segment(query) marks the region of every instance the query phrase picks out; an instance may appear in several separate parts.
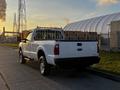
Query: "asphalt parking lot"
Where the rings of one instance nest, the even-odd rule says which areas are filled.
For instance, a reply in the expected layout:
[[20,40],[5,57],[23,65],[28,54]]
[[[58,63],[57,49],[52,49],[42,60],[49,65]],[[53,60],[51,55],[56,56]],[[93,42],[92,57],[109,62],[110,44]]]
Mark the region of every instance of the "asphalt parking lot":
[[51,72],[53,73],[46,77],[44,77],[40,75],[38,67],[36,63],[33,63],[29,62],[23,65],[19,64],[18,61],[18,50],[16,49],[11,48],[7,47],[0,47],[0,90],[120,90],[120,83],[92,74],[86,71],[82,71],[80,72],[72,71],[54,70]]

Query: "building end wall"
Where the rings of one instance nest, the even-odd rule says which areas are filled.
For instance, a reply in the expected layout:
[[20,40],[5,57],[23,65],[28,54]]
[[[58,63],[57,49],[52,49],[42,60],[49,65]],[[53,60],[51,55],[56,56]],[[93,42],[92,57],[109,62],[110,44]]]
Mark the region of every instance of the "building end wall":
[[111,21],[110,28],[111,32],[110,33],[110,47],[111,49],[115,49],[115,50],[119,49],[120,45],[119,47],[119,43],[120,39],[118,38],[119,36],[118,37],[118,32],[120,32],[120,21],[113,21],[112,23]]

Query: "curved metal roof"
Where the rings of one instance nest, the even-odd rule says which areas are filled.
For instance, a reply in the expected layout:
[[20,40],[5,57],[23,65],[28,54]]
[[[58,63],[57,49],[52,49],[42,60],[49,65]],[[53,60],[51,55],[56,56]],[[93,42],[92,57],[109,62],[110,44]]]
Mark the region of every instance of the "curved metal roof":
[[99,34],[105,34],[109,33],[110,30],[109,25],[112,21],[116,21],[120,20],[120,13],[116,13],[108,15],[107,15],[93,18],[81,21],[75,22],[76,23],[71,23],[65,26],[64,29],[66,31],[82,31],[85,32],[83,31],[92,32],[97,32]]

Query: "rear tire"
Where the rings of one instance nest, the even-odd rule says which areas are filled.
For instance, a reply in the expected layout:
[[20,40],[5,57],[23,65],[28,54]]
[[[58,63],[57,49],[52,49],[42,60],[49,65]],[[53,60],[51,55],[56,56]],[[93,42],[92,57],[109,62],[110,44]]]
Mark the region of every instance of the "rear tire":
[[50,72],[50,65],[48,65],[48,63],[46,61],[45,56],[41,56],[39,59],[39,63],[40,61],[39,66],[41,75],[45,76],[49,74]]
[[19,63],[21,64],[25,64],[26,62],[26,61],[21,50],[19,52]]

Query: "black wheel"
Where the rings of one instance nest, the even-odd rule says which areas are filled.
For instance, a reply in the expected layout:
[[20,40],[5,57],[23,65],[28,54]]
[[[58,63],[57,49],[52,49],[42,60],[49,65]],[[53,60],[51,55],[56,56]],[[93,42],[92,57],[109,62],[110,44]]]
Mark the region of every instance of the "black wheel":
[[48,65],[44,56],[41,56],[39,59],[40,64],[39,62],[40,71],[41,75],[45,76],[49,74],[50,72],[50,66]]
[[20,49],[19,54],[19,60],[20,64],[22,64],[26,63],[26,59],[25,61],[22,51]]

